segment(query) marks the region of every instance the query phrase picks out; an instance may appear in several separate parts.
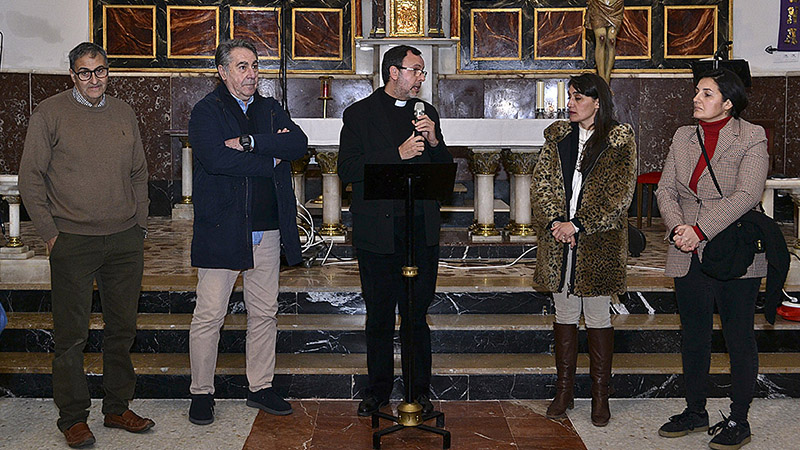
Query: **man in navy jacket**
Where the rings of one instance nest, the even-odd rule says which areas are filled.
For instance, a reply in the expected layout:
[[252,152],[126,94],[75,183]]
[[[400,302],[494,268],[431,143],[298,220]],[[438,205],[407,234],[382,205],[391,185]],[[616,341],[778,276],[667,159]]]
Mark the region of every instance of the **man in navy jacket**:
[[220,332],[227,310],[229,298],[239,273],[243,273],[244,299],[247,310],[246,370],[249,386],[247,405],[278,415],[290,414],[293,408],[272,389],[275,359],[277,301],[281,248],[290,266],[302,260],[296,221],[296,201],[291,182],[290,161],[301,158],[307,152],[307,137],[282,109],[275,99],[262,97],[257,91],[258,63],[256,47],[245,39],[222,42],[216,50],[215,61],[222,83],[194,106],[189,124],[189,139],[193,147],[195,165],[193,190],[194,218],[191,265],[198,268],[197,300],[190,328],[191,394],[190,421],[201,426],[214,421],[214,376]]

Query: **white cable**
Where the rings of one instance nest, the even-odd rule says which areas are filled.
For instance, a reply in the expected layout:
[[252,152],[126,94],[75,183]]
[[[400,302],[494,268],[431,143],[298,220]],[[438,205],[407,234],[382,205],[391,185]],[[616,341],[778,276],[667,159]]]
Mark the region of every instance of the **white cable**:
[[646,266],[632,265],[627,265],[628,268],[634,269],[647,270],[659,271],[663,271],[666,269],[662,268]]
[[322,261],[320,265],[320,266],[324,266],[332,250],[333,244],[333,240],[332,238],[328,241],[329,245],[329,246],[325,256]]
[[520,260],[528,253],[533,250],[537,248],[537,246],[533,246],[526,250],[513,261],[510,263],[502,265],[498,265],[476,266],[472,267],[458,266],[452,266],[444,262],[439,262],[439,266],[447,268],[463,270],[469,270],[492,269],[499,269],[506,268],[510,267],[514,265]]

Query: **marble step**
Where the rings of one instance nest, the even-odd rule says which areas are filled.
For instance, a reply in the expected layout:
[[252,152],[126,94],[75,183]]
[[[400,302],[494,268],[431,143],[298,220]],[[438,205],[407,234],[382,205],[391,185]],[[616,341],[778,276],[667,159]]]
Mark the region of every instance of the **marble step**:
[[[552,398],[556,376],[552,355],[488,354],[472,355],[434,354],[431,387],[434,398],[445,400],[536,399]],[[278,354],[273,386],[289,398],[361,398],[368,381],[364,354],[296,355]],[[616,398],[679,397],[683,395],[680,354],[615,354],[613,382]],[[136,396],[140,398],[187,398],[190,379],[187,354],[134,354],[133,358],[137,376]],[[21,353],[0,353],[0,385],[6,395],[25,397],[52,397],[51,354]],[[760,358],[760,372],[755,390],[758,397],[800,397],[800,353],[761,353]],[[215,382],[217,398],[245,398],[247,391],[247,382],[244,372],[244,355],[220,354]],[[715,353],[712,357],[710,397],[726,397],[730,384],[728,355]],[[90,394],[96,398],[102,397],[102,354],[88,353],[85,359]],[[579,354],[575,393],[580,399],[591,396],[587,354]],[[398,360],[396,360],[396,378],[392,398],[400,399],[403,392]]]
[[[432,352],[440,353],[553,353],[552,315],[429,315],[428,321],[432,330]],[[277,349],[278,353],[365,353],[364,315],[279,315]],[[678,315],[637,315],[614,315],[615,335],[615,352],[622,353],[680,352],[680,324]],[[188,353],[188,331],[191,318],[190,314],[140,314],[138,320],[139,329],[132,349],[133,353]],[[0,342],[0,352],[51,352],[53,348],[52,321],[50,313],[10,313],[9,326]],[[779,319],[775,326],[768,324],[760,314],[755,325],[758,348],[765,352],[800,352],[800,324]],[[220,338],[220,351],[224,353],[244,353],[246,340],[246,316],[242,314],[228,315]],[[102,319],[99,313],[91,316],[89,339],[86,352],[99,352],[102,348]],[[712,341],[712,351],[725,352],[725,346],[717,316]],[[579,334],[579,350],[586,351],[586,333],[582,330]],[[399,352],[400,341],[395,335],[395,351]]]
[[[554,313],[552,297],[548,294],[531,290],[530,286],[523,288],[525,277],[521,272],[507,278],[495,279],[475,276],[468,280],[462,280],[459,288],[456,281],[440,279],[440,284],[450,284],[452,290],[437,292],[429,308],[429,313],[461,315],[525,314],[538,315]],[[314,277],[303,275],[304,281],[293,280],[298,286],[304,282],[308,288],[304,291],[284,291],[279,294],[279,314],[291,314],[362,315],[367,312],[359,287],[345,290],[312,290],[313,285],[321,275]],[[613,305],[614,311],[620,314],[676,314],[677,308],[674,292],[668,289],[648,291],[632,291],[619,297],[621,303]],[[195,291],[177,291],[166,285],[163,291],[145,291],[140,295],[139,313],[156,313],[191,314],[195,308],[196,295]],[[50,290],[0,290],[0,302],[7,312],[45,312],[52,310]],[[241,290],[232,293],[227,313],[240,314],[246,311]],[[96,291],[92,303],[92,312],[102,311],[99,296]],[[763,303],[763,294],[758,304]]]

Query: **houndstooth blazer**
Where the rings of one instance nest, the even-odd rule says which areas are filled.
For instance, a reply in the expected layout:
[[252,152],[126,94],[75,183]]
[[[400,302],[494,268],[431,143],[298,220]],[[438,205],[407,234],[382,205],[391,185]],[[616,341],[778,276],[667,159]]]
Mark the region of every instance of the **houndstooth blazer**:
[[[768,171],[767,139],[763,128],[743,120],[733,118],[720,131],[718,142],[710,162],[724,195],[720,197],[708,169],[704,170],[699,178],[696,193],[689,188],[690,179],[702,153],[696,132],[696,126],[683,126],[676,131],[662,171],[662,176],[656,192],[659,209],[667,229],[665,239],[669,238],[672,229],[680,224],[698,225],[709,240],[759,203],[763,192]],[[681,277],[687,275],[691,261],[691,253],[684,253],[671,244],[668,251],[665,275],[672,277]],[[753,263],[742,278],[764,277],[768,271],[764,254],[757,254]],[[702,253],[707,241],[702,241],[698,248],[698,256],[702,262]],[[701,126],[700,133],[705,138]]]

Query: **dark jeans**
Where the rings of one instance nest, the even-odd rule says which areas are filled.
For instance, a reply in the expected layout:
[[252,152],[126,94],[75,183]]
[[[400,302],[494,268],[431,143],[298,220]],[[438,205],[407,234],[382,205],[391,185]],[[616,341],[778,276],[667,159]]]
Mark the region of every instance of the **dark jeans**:
[[675,279],[675,288],[682,328],[682,359],[687,405],[691,410],[704,411],[708,394],[714,304],[716,304],[721,319],[723,335],[730,358],[731,386],[731,419],[735,421],[746,420],[750,404],[753,397],[758,368],[758,354],[754,331],[755,302],[759,291],[761,278],[753,278],[718,281],[701,272],[699,258],[694,254],[688,275]]
[[[403,337],[411,330],[407,327],[409,311],[406,292],[406,280],[401,274],[401,269],[405,264],[406,259],[404,225],[404,217],[397,219],[395,229],[395,252],[391,254],[380,254],[358,249],[357,254],[363,295],[367,308],[366,331],[369,386],[366,394],[375,396],[382,400],[390,397],[393,388],[395,309],[399,309],[401,319],[400,333]],[[414,315],[413,319],[414,361],[412,395],[428,394],[431,375],[431,346],[430,329],[426,320],[427,310],[434,297],[438,267],[439,245],[427,246],[425,242],[424,226],[422,217],[415,217],[415,247],[418,276],[414,278]],[[402,347],[401,355],[404,380],[408,373],[406,365],[409,360],[408,349]]]
[[135,338],[137,312],[141,286],[143,265],[143,234],[140,226],[136,225],[129,230],[106,236],[89,236],[60,233],[50,256],[52,303],[54,326],[55,353],[52,368],[54,401],[59,410],[58,426],[62,431],[79,422],[86,422],[91,402],[84,370],[84,348],[87,342],[94,279],[96,279],[105,323],[103,345],[103,413],[121,414],[126,410],[134,392],[135,376],[129,352]]

